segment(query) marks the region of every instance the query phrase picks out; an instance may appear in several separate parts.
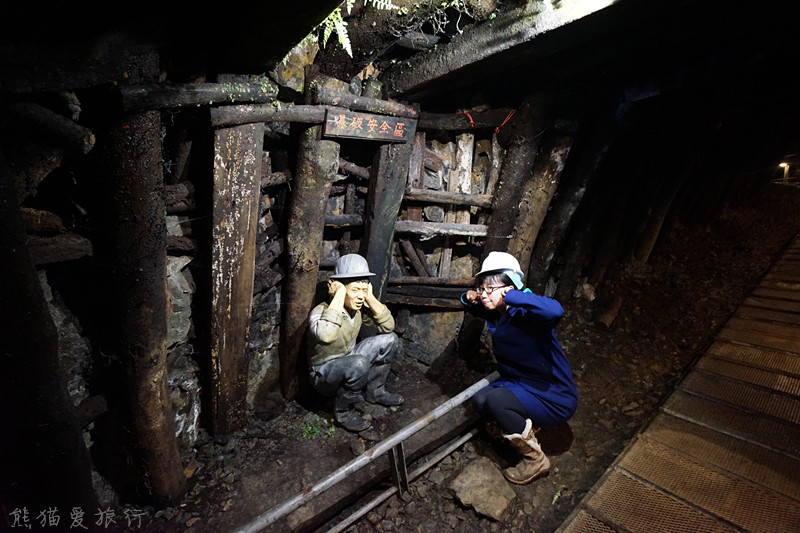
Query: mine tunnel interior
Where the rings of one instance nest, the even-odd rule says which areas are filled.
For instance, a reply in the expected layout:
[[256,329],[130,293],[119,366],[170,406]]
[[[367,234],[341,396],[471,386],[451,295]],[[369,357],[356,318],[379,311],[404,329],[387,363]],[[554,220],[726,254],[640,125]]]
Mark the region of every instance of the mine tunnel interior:
[[[493,368],[484,332],[463,328],[460,294],[469,288],[483,258],[494,249],[519,256],[528,288],[586,312],[584,320],[609,330],[629,294],[623,281],[680,230],[710,227],[731,208],[763,194],[794,195],[798,177],[797,83],[789,62],[798,49],[789,24],[798,9],[789,1],[740,13],[722,2],[644,3],[625,0],[592,7],[547,27],[544,15],[559,14],[562,2],[460,2],[424,16],[398,36],[397,14],[361,1],[345,16],[354,48],[348,55],[334,37],[310,54],[295,45],[340,5],[325,1],[313,10],[271,2],[249,3],[215,15],[180,5],[68,10],[58,2],[30,2],[2,23],[2,231],[4,254],[3,324],[10,325],[1,383],[5,403],[17,412],[2,427],[5,474],[2,508],[49,505],[97,507],[100,500],[164,509],[185,496],[199,442],[220,441],[296,408],[329,416],[330,407],[309,389],[303,337],[308,311],[326,297],[326,282],[339,256],[359,252],[378,275],[375,293],[393,312],[407,359],[426,368],[457,360],[477,376]],[[353,133],[336,130],[336,116],[383,122],[388,130]],[[376,440],[402,425],[394,410],[376,414],[398,425],[377,425]],[[527,16],[541,19],[532,36],[515,26]],[[453,394],[459,386],[431,382]]]

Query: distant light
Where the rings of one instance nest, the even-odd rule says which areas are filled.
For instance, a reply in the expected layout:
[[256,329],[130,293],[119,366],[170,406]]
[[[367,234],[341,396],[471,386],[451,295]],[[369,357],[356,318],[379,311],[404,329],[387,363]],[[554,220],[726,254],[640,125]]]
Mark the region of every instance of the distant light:
[[789,165],[789,164],[785,162],[781,162],[778,166],[782,168],[788,167]]

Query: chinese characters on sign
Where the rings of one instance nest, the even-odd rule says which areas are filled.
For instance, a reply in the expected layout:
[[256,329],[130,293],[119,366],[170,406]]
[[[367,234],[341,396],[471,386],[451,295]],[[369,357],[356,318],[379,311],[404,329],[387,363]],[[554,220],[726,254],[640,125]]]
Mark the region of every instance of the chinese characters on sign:
[[59,530],[69,529],[82,530],[88,530],[91,525],[106,529],[112,526],[123,525],[129,528],[142,528],[142,518],[146,516],[146,512],[132,508],[125,508],[120,514],[109,508],[98,508],[96,513],[92,515],[86,515],[81,507],[73,507],[66,515],[63,523],[58,508],[52,507],[42,510],[38,513],[30,512],[27,507],[13,509],[9,514],[10,528],[32,529],[32,525],[40,528],[55,528]]
[[416,119],[353,112],[342,109],[327,109],[324,133],[327,136],[378,140],[386,142],[407,142],[414,135],[416,128]]

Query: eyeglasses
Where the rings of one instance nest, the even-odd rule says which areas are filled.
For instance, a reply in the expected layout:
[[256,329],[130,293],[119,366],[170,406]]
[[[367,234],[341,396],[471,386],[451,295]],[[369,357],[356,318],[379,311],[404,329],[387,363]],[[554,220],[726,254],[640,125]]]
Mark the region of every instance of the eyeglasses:
[[476,287],[474,290],[480,295],[481,295],[485,292],[487,295],[491,295],[495,290],[509,286],[507,285],[499,285],[501,286]]

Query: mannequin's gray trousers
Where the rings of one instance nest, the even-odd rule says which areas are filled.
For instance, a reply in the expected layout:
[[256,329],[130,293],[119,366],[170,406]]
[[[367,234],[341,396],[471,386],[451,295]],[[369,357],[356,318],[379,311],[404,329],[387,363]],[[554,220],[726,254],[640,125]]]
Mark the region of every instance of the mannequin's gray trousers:
[[377,395],[382,393],[391,368],[391,363],[399,356],[400,341],[396,333],[387,333],[368,337],[356,344],[351,353],[312,367],[310,371],[310,381],[316,391],[326,396],[336,396],[335,404],[336,410],[348,410],[361,400],[360,391],[365,390],[366,399],[370,401]]

